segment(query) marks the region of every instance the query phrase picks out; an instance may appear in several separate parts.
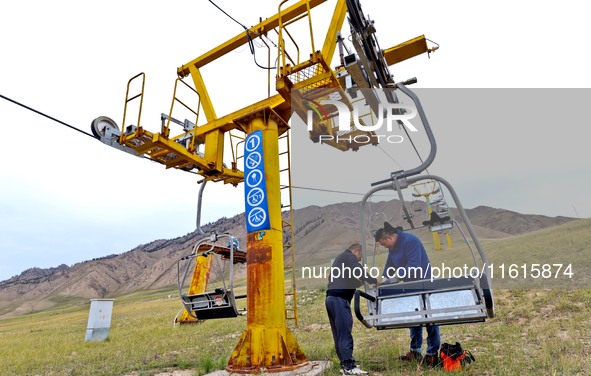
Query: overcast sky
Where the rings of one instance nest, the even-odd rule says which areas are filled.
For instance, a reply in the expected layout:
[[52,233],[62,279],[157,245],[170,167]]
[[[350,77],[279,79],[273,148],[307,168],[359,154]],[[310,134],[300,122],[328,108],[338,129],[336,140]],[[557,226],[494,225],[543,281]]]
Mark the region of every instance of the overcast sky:
[[[128,250],[158,238],[172,238],[195,230],[198,176],[174,170],[128,155],[0,98],[0,128],[3,137],[0,170],[0,281],[34,266],[47,267],[78,262]],[[58,0],[50,2],[34,0],[27,2],[1,2],[0,45],[0,93],[88,132],[91,120],[104,114],[121,123],[127,80],[141,71],[147,74],[142,124],[147,130],[158,131],[160,114],[169,110],[177,68],[241,32],[242,28],[206,1],[145,2],[139,0],[88,2]],[[379,43],[383,49],[422,34],[442,46],[430,59],[425,54],[390,68],[397,80],[418,76],[417,88],[591,88],[591,55],[585,52],[588,30],[584,1],[514,1],[394,2],[362,0],[363,11],[375,19]],[[505,96],[516,102],[521,94],[538,98],[527,110],[532,113],[548,112],[550,121],[522,121],[499,124],[474,121],[475,127],[448,127],[435,130],[442,151],[431,172],[452,179],[468,207],[484,205],[537,214],[591,217],[589,194],[591,164],[586,145],[591,136],[588,117],[583,113],[591,98],[589,91],[525,91]],[[255,66],[247,46],[202,71],[219,116],[261,99],[267,94],[266,73]],[[218,184],[206,188],[202,223],[243,212],[243,190]],[[217,4],[248,27],[277,12],[277,1],[238,2],[217,0]],[[390,160],[384,153],[381,160],[368,160],[362,164],[380,176],[391,171]],[[320,24],[328,19],[333,1],[312,19]],[[314,187],[335,189],[324,179],[316,179]],[[518,111],[513,103],[500,103],[495,114],[508,108]],[[259,63],[266,63],[265,50],[257,47]],[[344,190],[365,193],[362,187],[338,187]],[[430,91],[426,99],[437,102],[437,95]],[[342,200],[353,201],[361,197],[343,195]],[[316,33],[317,45],[324,39],[321,32]],[[320,178],[335,173],[328,167]],[[355,169],[344,170],[355,177]]]

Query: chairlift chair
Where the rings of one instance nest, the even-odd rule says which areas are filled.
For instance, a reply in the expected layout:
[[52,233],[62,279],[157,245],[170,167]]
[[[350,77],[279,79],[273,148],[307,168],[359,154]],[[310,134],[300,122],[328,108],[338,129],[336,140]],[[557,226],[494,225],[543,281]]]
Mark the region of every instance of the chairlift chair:
[[[469,275],[457,278],[445,278],[403,282],[392,284],[383,284],[375,288],[365,285],[365,291],[357,290],[354,298],[356,317],[368,328],[374,327],[380,330],[418,326],[426,324],[449,325],[484,321],[488,318],[494,317],[494,307],[491,286],[486,266],[488,264],[478,242],[474,241],[477,247],[482,262],[478,262],[475,252],[463,231],[459,230],[472,254],[472,258],[475,265],[481,273],[477,276]],[[368,305],[368,309],[365,315],[361,312],[360,297],[366,298]],[[427,222],[424,226],[404,229],[410,232],[428,225],[430,229],[441,224]],[[367,247],[363,243],[363,260],[367,260]],[[362,216],[362,230],[365,234],[364,221]],[[376,267],[374,255],[372,263],[371,267]],[[373,250],[374,254],[378,251],[375,243]],[[463,217],[464,223],[469,223],[468,219]],[[454,221],[455,226],[460,226]]]
[[441,232],[453,228],[453,221],[447,212],[439,213],[436,211],[432,211],[429,220],[422,222],[424,226],[428,226],[431,232]]
[[[199,240],[193,248],[191,254],[180,259],[177,264],[179,294],[184,307],[188,314],[192,317],[201,320],[237,317],[242,312],[237,308],[236,299],[246,298],[246,295],[235,295],[234,288],[234,264],[246,262],[246,252],[240,251],[238,240],[230,234],[218,234],[214,232],[210,236]],[[219,256],[214,259],[220,272],[221,282],[221,287],[210,287],[208,282],[205,291],[196,293],[184,291],[184,286],[191,266],[196,264],[199,257],[209,257],[210,255]],[[229,272],[226,278],[225,266],[229,266]],[[181,268],[181,262],[185,262],[185,267]],[[209,277],[209,269],[206,276]]]
[[[427,324],[448,325],[477,322],[481,322],[494,317],[494,306],[491,279],[488,272],[489,263],[475,232],[452,186],[443,178],[430,174],[420,175],[433,162],[436,151],[436,142],[419,99],[413,92],[406,88],[404,83],[397,83],[395,88],[400,90],[413,100],[431,146],[428,157],[418,166],[409,170],[393,172],[389,179],[371,184],[373,188],[364,197],[362,201],[360,226],[363,252],[362,257],[364,264],[367,264],[368,250],[366,243],[367,236],[365,214],[367,202],[374,193],[385,190],[395,190],[398,194],[405,213],[409,213],[403,198],[402,191],[422,181],[430,180],[446,187],[451,194],[454,203],[470,235],[472,242],[468,241],[460,225],[448,216],[441,218],[434,210],[430,218],[422,227],[428,226],[431,231],[444,229],[448,226],[456,225],[469,248],[474,264],[480,272],[478,276],[467,275],[459,278],[444,278],[402,282],[394,284],[384,284],[372,288],[365,282],[364,291],[357,290],[354,299],[356,317],[368,328],[387,329],[414,327]],[[360,301],[362,297],[367,301],[367,311],[364,315],[361,311]],[[406,231],[412,231],[418,229],[413,222],[406,220],[410,226]],[[373,262],[375,267],[375,256],[376,248],[374,244]],[[477,256],[472,243],[478,252]]]

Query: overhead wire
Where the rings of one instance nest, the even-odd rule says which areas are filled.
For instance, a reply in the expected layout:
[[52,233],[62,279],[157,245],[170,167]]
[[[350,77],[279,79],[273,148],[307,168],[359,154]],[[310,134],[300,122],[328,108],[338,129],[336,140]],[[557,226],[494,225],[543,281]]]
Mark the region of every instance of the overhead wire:
[[426,38],[425,39],[425,40],[430,42],[436,45],[438,50],[439,47],[440,49],[440,45],[436,42],[430,39]]
[[246,30],[247,30],[246,26],[245,26],[234,18],[220,7],[215,3],[211,0],[208,1],[224,14],[236,23],[241,26]]
[[[353,195],[364,196],[365,194],[366,193],[351,192],[334,190],[317,188],[308,187],[294,186],[292,184],[291,188],[294,189],[309,190],[325,192],[332,193],[346,194]],[[376,196],[389,196],[387,195],[373,195]]]
[[305,187],[297,186],[293,186],[292,184],[291,188],[294,189],[310,190],[326,192],[332,193],[336,193],[354,195],[363,195],[365,194],[354,192],[350,192],[333,190],[316,188]]
[[[74,126],[56,118],[45,113],[41,111],[26,105],[13,99],[0,94],[0,98],[5,99],[5,100],[17,105],[28,110],[51,120],[65,126],[70,129],[78,132],[82,134],[90,137],[95,140],[98,139],[94,135]],[[142,158],[161,164],[161,162],[150,158],[146,156],[139,156]],[[198,174],[196,172],[187,170],[182,170],[182,171],[194,174]]]
[[[402,126],[415,152],[421,163],[421,164],[425,162],[424,161],[419,152],[411,137],[406,128],[407,127]],[[438,182],[436,182],[439,187],[441,194],[442,199],[444,196],[443,188],[440,182],[436,181]],[[429,171],[427,167],[424,171],[429,175]]]
[[[278,68],[276,66],[272,67],[265,67],[259,64],[256,58],[256,53],[255,44],[250,33],[251,31],[243,24],[238,21],[228,13],[215,3],[211,0],[209,0],[210,3],[228,17],[243,28],[245,31],[250,51],[253,56],[254,62],[259,68],[269,70]],[[277,45],[272,42],[275,47]],[[256,35],[260,36],[257,32]]]
[[37,114],[47,118],[65,126],[71,129],[81,133],[94,139],[96,138],[91,134],[73,126],[62,121],[42,112],[15,100],[0,94],[1,98],[13,103]]
[[378,148],[387,156],[395,163],[401,168],[403,168],[403,166],[397,161],[385,150],[380,146],[382,145],[378,145]]

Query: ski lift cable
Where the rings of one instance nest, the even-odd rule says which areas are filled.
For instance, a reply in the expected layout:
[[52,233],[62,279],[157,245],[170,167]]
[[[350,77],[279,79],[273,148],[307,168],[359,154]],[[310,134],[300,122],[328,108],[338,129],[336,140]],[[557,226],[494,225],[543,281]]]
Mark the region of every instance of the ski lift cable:
[[380,146],[382,145],[378,145],[378,148],[388,157],[401,168],[403,169],[403,166],[397,161],[385,150]]
[[0,94],[1,98],[13,103],[37,114],[47,118],[67,127],[71,129],[81,133],[94,139],[95,137],[91,134],[73,126],[60,120],[40,111],[26,105],[15,100]]
[[[47,118],[53,121],[65,126],[70,129],[78,132],[82,134],[90,137],[96,140],[95,136],[63,121],[56,118],[36,109],[19,102],[15,100],[0,94],[0,98],[5,99],[5,100],[17,105],[30,111]],[[150,158],[146,156],[138,156],[140,157],[153,162],[162,163],[158,161]],[[193,174],[197,174],[196,172],[187,170],[182,171],[187,172]]]
[[[257,62],[256,57],[255,48],[255,44],[251,36],[248,28],[243,24],[238,21],[225,11],[219,6],[211,0],[208,1],[224,14],[236,23],[242,27],[245,31],[250,51],[253,56],[254,62],[259,68],[269,70],[278,68],[276,66],[272,67],[266,67],[262,66]],[[255,34],[259,35],[258,33]]]
[[[414,150],[421,163],[425,163],[419,152],[406,127],[402,126],[402,127]],[[443,188],[440,182],[436,182],[439,187],[441,194],[442,197],[444,197],[444,193]],[[428,174],[430,174],[428,168],[424,171]],[[398,165],[401,167],[403,166]]]
[[[95,140],[97,140],[95,136],[76,127],[36,109],[1,94],[0,93],[0,98],[17,105],[30,111],[47,118],[51,120],[67,127],[82,134],[90,137]],[[341,191],[325,189],[316,188],[312,187],[292,186],[292,188],[297,189],[320,191],[324,192],[346,194],[356,195],[363,196],[363,193]],[[140,156],[145,159],[154,162],[161,163],[146,156]],[[186,172],[193,174],[198,174],[197,172],[186,170],[181,171]],[[390,158],[394,160],[391,156]]]
[[[292,184],[291,188],[294,189],[309,190],[325,192],[334,193],[346,194],[364,196],[364,194],[363,193],[351,192],[334,190],[317,188],[310,187],[294,186]],[[393,196],[391,195],[375,195],[377,198],[377,196],[386,197]]]
[[229,18],[246,30],[247,30],[247,27],[243,24],[238,21],[230,15],[220,7],[211,0],[209,0],[210,3],[224,14]]

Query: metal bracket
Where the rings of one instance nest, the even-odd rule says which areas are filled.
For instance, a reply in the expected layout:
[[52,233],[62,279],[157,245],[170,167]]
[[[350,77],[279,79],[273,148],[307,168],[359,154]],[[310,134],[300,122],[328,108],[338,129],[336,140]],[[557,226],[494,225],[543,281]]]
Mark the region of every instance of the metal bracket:
[[105,134],[98,139],[103,143],[130,154],[136,156],[140,157],[142,156],[133,149],[124,145],[119,144],[119,138],[121,134],[120,129],[107,127],[105,130]]

